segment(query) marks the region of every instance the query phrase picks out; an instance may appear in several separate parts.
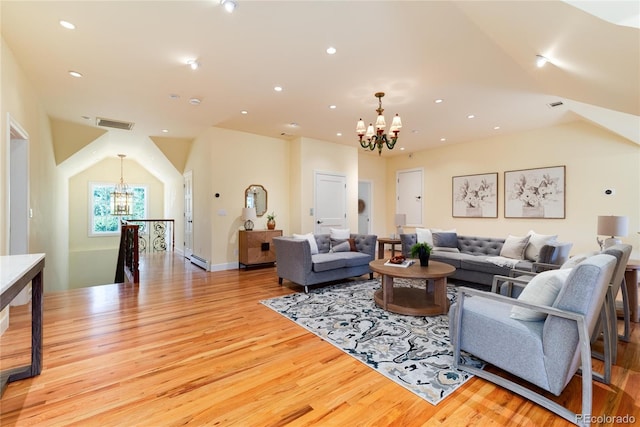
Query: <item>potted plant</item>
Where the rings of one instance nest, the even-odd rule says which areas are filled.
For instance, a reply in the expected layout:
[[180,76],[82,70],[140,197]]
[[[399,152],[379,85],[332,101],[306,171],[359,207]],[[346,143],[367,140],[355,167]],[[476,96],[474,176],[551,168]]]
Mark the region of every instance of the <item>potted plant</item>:
[[276,216],[274,212],[271,213],[266,215],[267,219],[267,227],[270,231],[271,230],[275,229],[276,224],[275,219]]
[[410,250],[411,256],[412,258],[416,258],[416,257],[420,259],[420,266],[428,266],[429,259],[432,248],[427,242],[423,242],[421,243],[417,243],[412,246]]

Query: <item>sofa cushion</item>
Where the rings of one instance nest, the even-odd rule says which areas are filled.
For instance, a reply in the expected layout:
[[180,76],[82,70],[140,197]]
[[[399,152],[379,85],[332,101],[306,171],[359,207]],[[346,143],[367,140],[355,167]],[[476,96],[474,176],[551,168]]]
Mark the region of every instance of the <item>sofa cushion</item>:
[[[533,277],[524,288],[518,297],[518,300],[541,305],[552,306],[571,270],[572,269],[561,269],[559,270],[551,270],[542,272]],[[546,319],[547,314],[539,312],[522,307],[514,306],[511,310],[511,318],[528,321],[534,321]]]
[[466,258],[461,260],[460,268],[463,269],[486,273],[494,275],[508,275],[512,267],[506,266],[501,266],[493,263],[487,260],[488,256],[470,256]]
[[487,255],[496,256],[500,255],[500,251],[504,243],[504,239],[472,236],[464,236],[458,235],[458,247],[462,253],[465,253],[473,255]]
[[345,262],[345,267],[353,267],[357,266],[368,265],[372,259],[369,255],[359,252],[346,252],[340,254]]
[[[345,267],[347,263],[346,258],[342,253],[319,253],[312,256],[312,271],[319,272],[337,269]],[[351,252],[348,252],[349,255]]]
[[300,239],[305,239],[309,241],[311,252],[312,255],[317,253],[319,252],[317,243],[315,237],[312,232],[307,234],[293,234],[293,238]]
[[508,258],[517,259],[524,259],[525,255],[525,251],[530,237],[529,235],[522,237],[515,236],[509,235],[505,241],[500,252],[500,256]]
[[336,244],[332,239],[332,246],[331,251],[334,252],[347,252],[351,251],[351,246],[349,242],[350,241],[345,240]]
[[422,228],[416,228],[417,243],[427,243],[431,246],[433,246],[433,239],[431,230]]
[[543,246],[556,241],[557,239],[557,235],[545,235],[536,233],[531,229],[528,234],[529,238],[528,244],[525,250],[525,259],[533,261],[538,261],[543,262],[539,258],[540,251]]
[[451,265],[457,269],[461,269],[461,264],[463,260],[475,259],[477,256],[461,253],[450,252],[442,251],[432,251],[430,257],[431,260],[447,263],[447,264]]
[[458,242],[457,233],[447,232],[432,232],[433,245],[432,246],[440,248],[458,248]]

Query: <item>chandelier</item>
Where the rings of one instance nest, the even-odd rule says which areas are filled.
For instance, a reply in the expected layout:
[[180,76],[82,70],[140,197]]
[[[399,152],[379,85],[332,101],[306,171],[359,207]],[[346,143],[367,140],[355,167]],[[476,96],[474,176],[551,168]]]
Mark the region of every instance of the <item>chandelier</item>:
[[393,149],[397,141],[399,132],[402,125],[400,117],[397,113],[393,119],[389,131],[389,135],[385,134],[384,131],[386,124],[383,114],[384,109],[382,108],[381,99],[385,96],[384,92],[379,92],[374,95],[378,98],[379,105],[377,109],[378,115],[376,120],[375,129],[372,123],[366,128],[362,119],[358,120],[356,130],[361,146],[372,151],[377,147],[380,155],[384,144],[390,149]]
[[133,194],[128,185],[123,181],[123,161],[126,156],[125,154],[117,154],[121,161],[121,174],[120,181],[114,188],[114,190],[111,194],[111,215],[124,216],[131,215],[132,211]]

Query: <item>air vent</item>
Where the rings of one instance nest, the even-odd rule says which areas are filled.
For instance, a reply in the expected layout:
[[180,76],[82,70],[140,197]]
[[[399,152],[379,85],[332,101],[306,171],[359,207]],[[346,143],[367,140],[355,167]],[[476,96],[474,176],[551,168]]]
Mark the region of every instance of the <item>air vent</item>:
[[558,101],[547,104],[547,106],[550,108],[554,108],[559,107],[563,105],[563,102],[561,101]]
[[96,117],[96,123],[98,126],[126,130],[131,130],[135,123],[114,120]]

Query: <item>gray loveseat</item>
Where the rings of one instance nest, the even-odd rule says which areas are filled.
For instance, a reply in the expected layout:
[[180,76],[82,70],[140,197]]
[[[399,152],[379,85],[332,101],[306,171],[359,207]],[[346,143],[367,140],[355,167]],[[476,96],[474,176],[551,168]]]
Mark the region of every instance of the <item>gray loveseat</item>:
[[[530,260],[521,260],[513,267],[509,265],[498,265],[488,260],[489,257],[499,257],[506,239],[500,238],[482,237],[457,235],[457,241],[456,248],[435,248],[431,253],[430,260],[440,261],[454,266],[456,270],[450,278],[483,285],[491,287],[494,275],[508,275],[513,268],[531,271],[534,261]],[[542,247],[540,251],[541,258],[536,262],[558,265],[562,264],[567,260],[569,251],[572,246],[572,243],[551,243]],[[400,234],[401,245],[403,256],[410,257],[410,249],[417,241],[417,234]]]
[[312,255],[309,240],[290,237],[277,237],[273,239],[276,253],[276,263],[278,278],[280,285],[286,279],[296,284],[304,286],[305,292],[308,292],[308,286],[362,275],[368,273],[372,280],[373,274],[369,267],[369,262],[375,259],[375,250],[377,239],[376,235],[351,234],[350,239],[355,251],[349,249],[345,251],[335,252],[331,249],[337,246],[336,241],[332,242],[329,234],[314,235],[318,249],[318,253]]

